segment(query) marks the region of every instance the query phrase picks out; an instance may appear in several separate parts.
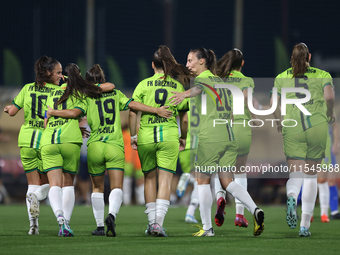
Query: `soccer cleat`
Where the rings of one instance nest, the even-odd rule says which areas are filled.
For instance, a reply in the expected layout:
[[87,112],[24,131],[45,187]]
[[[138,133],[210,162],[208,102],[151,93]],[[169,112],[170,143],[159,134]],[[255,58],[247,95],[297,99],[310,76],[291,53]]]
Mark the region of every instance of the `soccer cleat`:
[[340,219],[340,213],[336,213],[336,214],[330,216],[330,218],[336,220]]
[[248,223],[249,223],[244,216],[240,214],[236,214],[235,222],[235,226],[243,227],[247,228],[248,227]]
[[328,216],[325,214],[321,216],[321,222],[324,223],[328,223],[330,221]]
[[38,218],[39,216],[40,211],[39,208],[39,201],[37,197],[34,193],[29,193],[27,196],[27,200],[29,201],[30,205],[30,212],[32,216],[32,218]]
[[258,236],[259,235],[263,232],[264,228],[264,213],[262,209],[258,208],[256,208],[253,215],[254,227],[254,233],[253,231],[254,236]]
[[[151,230],[151,225],[147,225],[147,229],[145,230],[145,234],[148,235],[152,235]],[[152,229],[153,229],[153,228],[152,227]]]
[[307,237],[311,236],[311,232],[309,232],[309,229],[304,228],[306,227],[301,227],[299,231],[299,236],[302,237]]
[[217,202],[217,209],[215,215],[215,224],[220,227],[221,226],[223,225],[224,221],[224,213],[225,215],[224,209],[226,204],[226,200],[222,197],[220,197]]
[[99,228],[101,227],[97,227],[97,230],[96,228],[93,232],[92,230],[92,235],[99,236],[104,236],[105,234],[104,226],[103,228],[102,226],[100,230]]
[[115,227],[116,227],[115,222],[115,217],[111,214],[109,213],[105,220],[105,223],[107,227],[106,234],[106,236],[110,237],[114,237],[116,236]]
[[150,227],[150,231],[153,236],[158,237],[167,237],[166,233],[165,232],[166,229],[165,229],[157,223],[153,223]]
[[59,215],[58,217],[59,231],[58,236],[69,237],[74,237],[74,234],[68,223],[63,216],[64,215]]
[[29,235],[38,235],[39,233],[39,227],[37,225],[33,225],[31,226],[30,227],[30,228],[28,232]]
[[182,197],[185,193],[190,177],[190,173],[182,173],[182,174],[178,183],[176,191],[178,197]]
[[206,236],[211,237],[215,235],[213,228],[211,228],[208,230],[203,230],[203,228],[202,228],[197,232],[192,234],[192,236]]
[[190,215],[187,214],[185,218],[185,222],[189,223],[193,223],[197,224],[198,222],[195,218],[194,216]]
[[287,200],[287,208],[286,221],[289,227],[293,229],[295,229],[297,225],[297,217],[295,208],[296,206],[296,201],[294,197],[293,196],[289,196]]

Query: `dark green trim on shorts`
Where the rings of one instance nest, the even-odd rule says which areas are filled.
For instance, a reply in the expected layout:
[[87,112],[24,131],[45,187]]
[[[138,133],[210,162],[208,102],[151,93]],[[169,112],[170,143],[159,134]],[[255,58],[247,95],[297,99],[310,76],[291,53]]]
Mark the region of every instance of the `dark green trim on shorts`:
[[322,158],[313,159],[309,158],[306,158],[307,160],[314,161],[318,161],[324,159]]
[[47,175],[46,174],[46,173],[42,171],[41,171],[38,169],[37,171],[41,174]]
[[147,171],[142,170],[143,173],[148,173],[153,171],[157,169],[157,167],[154,168],[150,170],[145,170]]
[[76,172],[67,170],[63,169],[62,168],[62,172],[67,173],[74,174],[78,173]]
[[249,151],[248,153],[239,155],[237,155],[237,157],[241,157],[245,156],[249,154]]
[[187,109],[183,110],[178,110],[178,112],[188,112],[189,110],[190,109]]
[[159,169],[165,171],[173,173],[177,172],[169,169],[168,169],[160,167],[158,167]]
[[33,168],[35,169],[25,170],[24,169],[25,173],[28,173],[38,170],[38,168]]
[[120,168],[108,168],[106,169],[107,171],[112,170],[116,170],[123,171],[124,173],[124,169]]
[[93,174],[89,173],[89,175],[94,176],[103,176],[105,173],[105,171],[99,174]]
[[294,157],[286,156],[286,159],[290,159],[301,160],[307,160],[304,158],[298,157]]
[[59,167],[54,167],[47,169],[44,170],[44,172],[46,172],[57,169],[63,169],[63,167],[61,166],[57,166]]

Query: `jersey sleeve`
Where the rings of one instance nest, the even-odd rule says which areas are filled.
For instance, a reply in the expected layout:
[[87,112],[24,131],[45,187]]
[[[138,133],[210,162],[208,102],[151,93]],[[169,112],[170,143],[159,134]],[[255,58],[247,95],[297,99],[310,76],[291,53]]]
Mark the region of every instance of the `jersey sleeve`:
[[323,83],[323,88],[328,85],[330,85],[333,89],[333,81],[331,76],[328,72],[324,72],[323,77],[323,81],[322,85]]
[[254,82],[252,78],[247,78],[249,77],[245,78],[244,79],[244,83],[241,85],[243,85],[242,87],[242,91],[245,89],[249,88],[253,88],[254,90]]
[[118,90],[117,89],[117,93],[119,96],[119,109],[120,111],[124,111],[129,109],[128,106],[130,102],[134,100],[134,99],[131,98],[131,99],[127,97],[126,96],[125,94]]
[[13,100],[12,102],[19,110],[24,107],[24,101],[26,93],[26,88],[25,86]]
[[143,87],[142,83],[139,83],[134,91],[133,95],[132,96],[133,100],[137,102],[144,103],[144,99],[145,95],[143,92]]
[[82,116],[86,115],[88,106],[87,100],[85,99],[82,100],[77,100],[75,104],[74,103],[74,108],[77,109],[81,110],[83,114],[80,115]]

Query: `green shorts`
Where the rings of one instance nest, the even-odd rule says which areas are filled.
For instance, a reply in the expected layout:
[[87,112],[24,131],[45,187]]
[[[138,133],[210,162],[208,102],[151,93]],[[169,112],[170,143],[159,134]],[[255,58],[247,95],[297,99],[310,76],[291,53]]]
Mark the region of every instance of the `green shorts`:
[[190,159],[191,161],[190,154],[190,149],[186,149],[184,150],[179,152],[179,160],[181,167],[183,173],[190,173]]
[[320,160],[325,157],[325,152],[328,130],[328,125],[325,121],[325,123],[320,124],[310,128],[298,134],[286,135],[283,136],[284,153],[285,153],[287,159],[292,159],[307,160],[316,161]]
[[147,173],[152,171],[156,169],[157,167],[161,170],[168,171],[174,173],[176,172],[177,163],[179,152],[179,141],[170,141],[168,142],[162,142],[147,144],[138,145],[138,153],[141,163],[143,173]]
[[122,147],[98,141],[99,142],[93,142],[89,144],[87,152],[88,168],[89,174],[92,176],[99,176],[104,175],[106,170],[117,170],[124,171],[125,163],[125,159],[124,150]]
[[23,167],[23,168],[26,174],[27,173],[32,172],[36,170],[40,173],[44,173],[42,171],[42,165],[41,154],[40,149],[31,148],[27,147],[21,147],[20,150],[20,154]]
[[329,134],[329,132],[327,136],[326,146],[325,155],[325,159],[324,157],[321,163],[321,167],[324,169],[328,169],[329,164],[331,164],[331,151],[332,149],[331,138]]
[[250,126],[246,124],[245,127],[243,125],[235,124],[237,125],[233,125],[232,128],[233,132],[238,144],[238,155],[236,156],[240,157],[248,155],[250,150],[252,135],[251,128]]
[[54,144],[46,145],[41,148],[41,152],[43,163],[43,168],[45,173],[51,170],[63,168],[63,172],[74,174],[76,174],[78,169],[80,158],[80,152],[81,144],[66,143],[64,144]]
[[237,141],[229,141],[214,143],[205,142],[200,140],[198,144],[197,157],[197,161],[195,169],[196,172],[200,172],[207,173],[207,172],[212,173],[211,170],[216,169],[218,172],[220,168],[222,172],[230,169],[235,166],[237,155],[238,148]]

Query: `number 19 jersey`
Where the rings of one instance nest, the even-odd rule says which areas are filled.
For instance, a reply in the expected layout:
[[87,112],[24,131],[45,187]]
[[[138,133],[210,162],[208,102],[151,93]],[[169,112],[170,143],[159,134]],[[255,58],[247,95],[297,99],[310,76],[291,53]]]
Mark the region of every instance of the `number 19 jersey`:
[[133,99],[138,102],[154,107],[169,106],[168,110],[174,111],[173,117],[167,119],[154,114],[143,112],[142,113],[140,124],[140,128],[138,132],[138,144],[143,144],[156,143],[166,141],[178,141],[179,137],[177,121],[175,116],[176,110],[181,111],[186,111],[189,109],[188,100],[185,100],[177,106],[170,104],[168,98],[172,96],[172,91],[181,92],[185,91],[182,84],[168,76],[165,79],[164,74],[156,73],[156,74],[140,82],[137,86],[133,94]]
[[87,146],[93,142],[99,141],[110,144],[114,145],[118,145],[124,149],[124,145],[121,127],[120,112],[128,109],[128,105],[133,100],[128,98],[119,90],[115,89],[114,91],[102,93],[100,97],[95,99],[87,97],[86,101],[86,105],[84,109],[87,116],[87,120],[90,127],[91,131],[90,137],[87,143]]
[[12,103],[19,109],[24,108],[24,117],[25,121],[20,130],[18,141],[18,147],[27,147],[31,148],[40,149],[41,145],[41,140],[42,134],[44,130],[44,114],[47,109],[46,102],[51,92],[59,88],[56,85],[47,83],[41,89],[37,84],[35,87],[35,83],[30,83],[25,85],[19,93],[14,99]]
[[[323,91],[325,86],[329,85],[333,87],[332,76],[327,72],[311,66],[303,76],[293,78],[292,68],[290,68],[280,74],[276,77],[274,87],[278,88],[278,93],[281,97],[282,88],[287,87],[301,87],[306,89],[310,92],[311,96],[310,100],[307,102],[302,104],[312,115],[304,115],[296,105],[292,104],[287,104],[286,108],[286,112],[284,125],[288,127],[283,127],[283,134],[294,134],[299,133],[324,122],[327,122],[327,118],[325,110],[325,101],[323,97]],[[286,99],[294,99],[305,98],[306,95],[302,93],[286,93]]]

